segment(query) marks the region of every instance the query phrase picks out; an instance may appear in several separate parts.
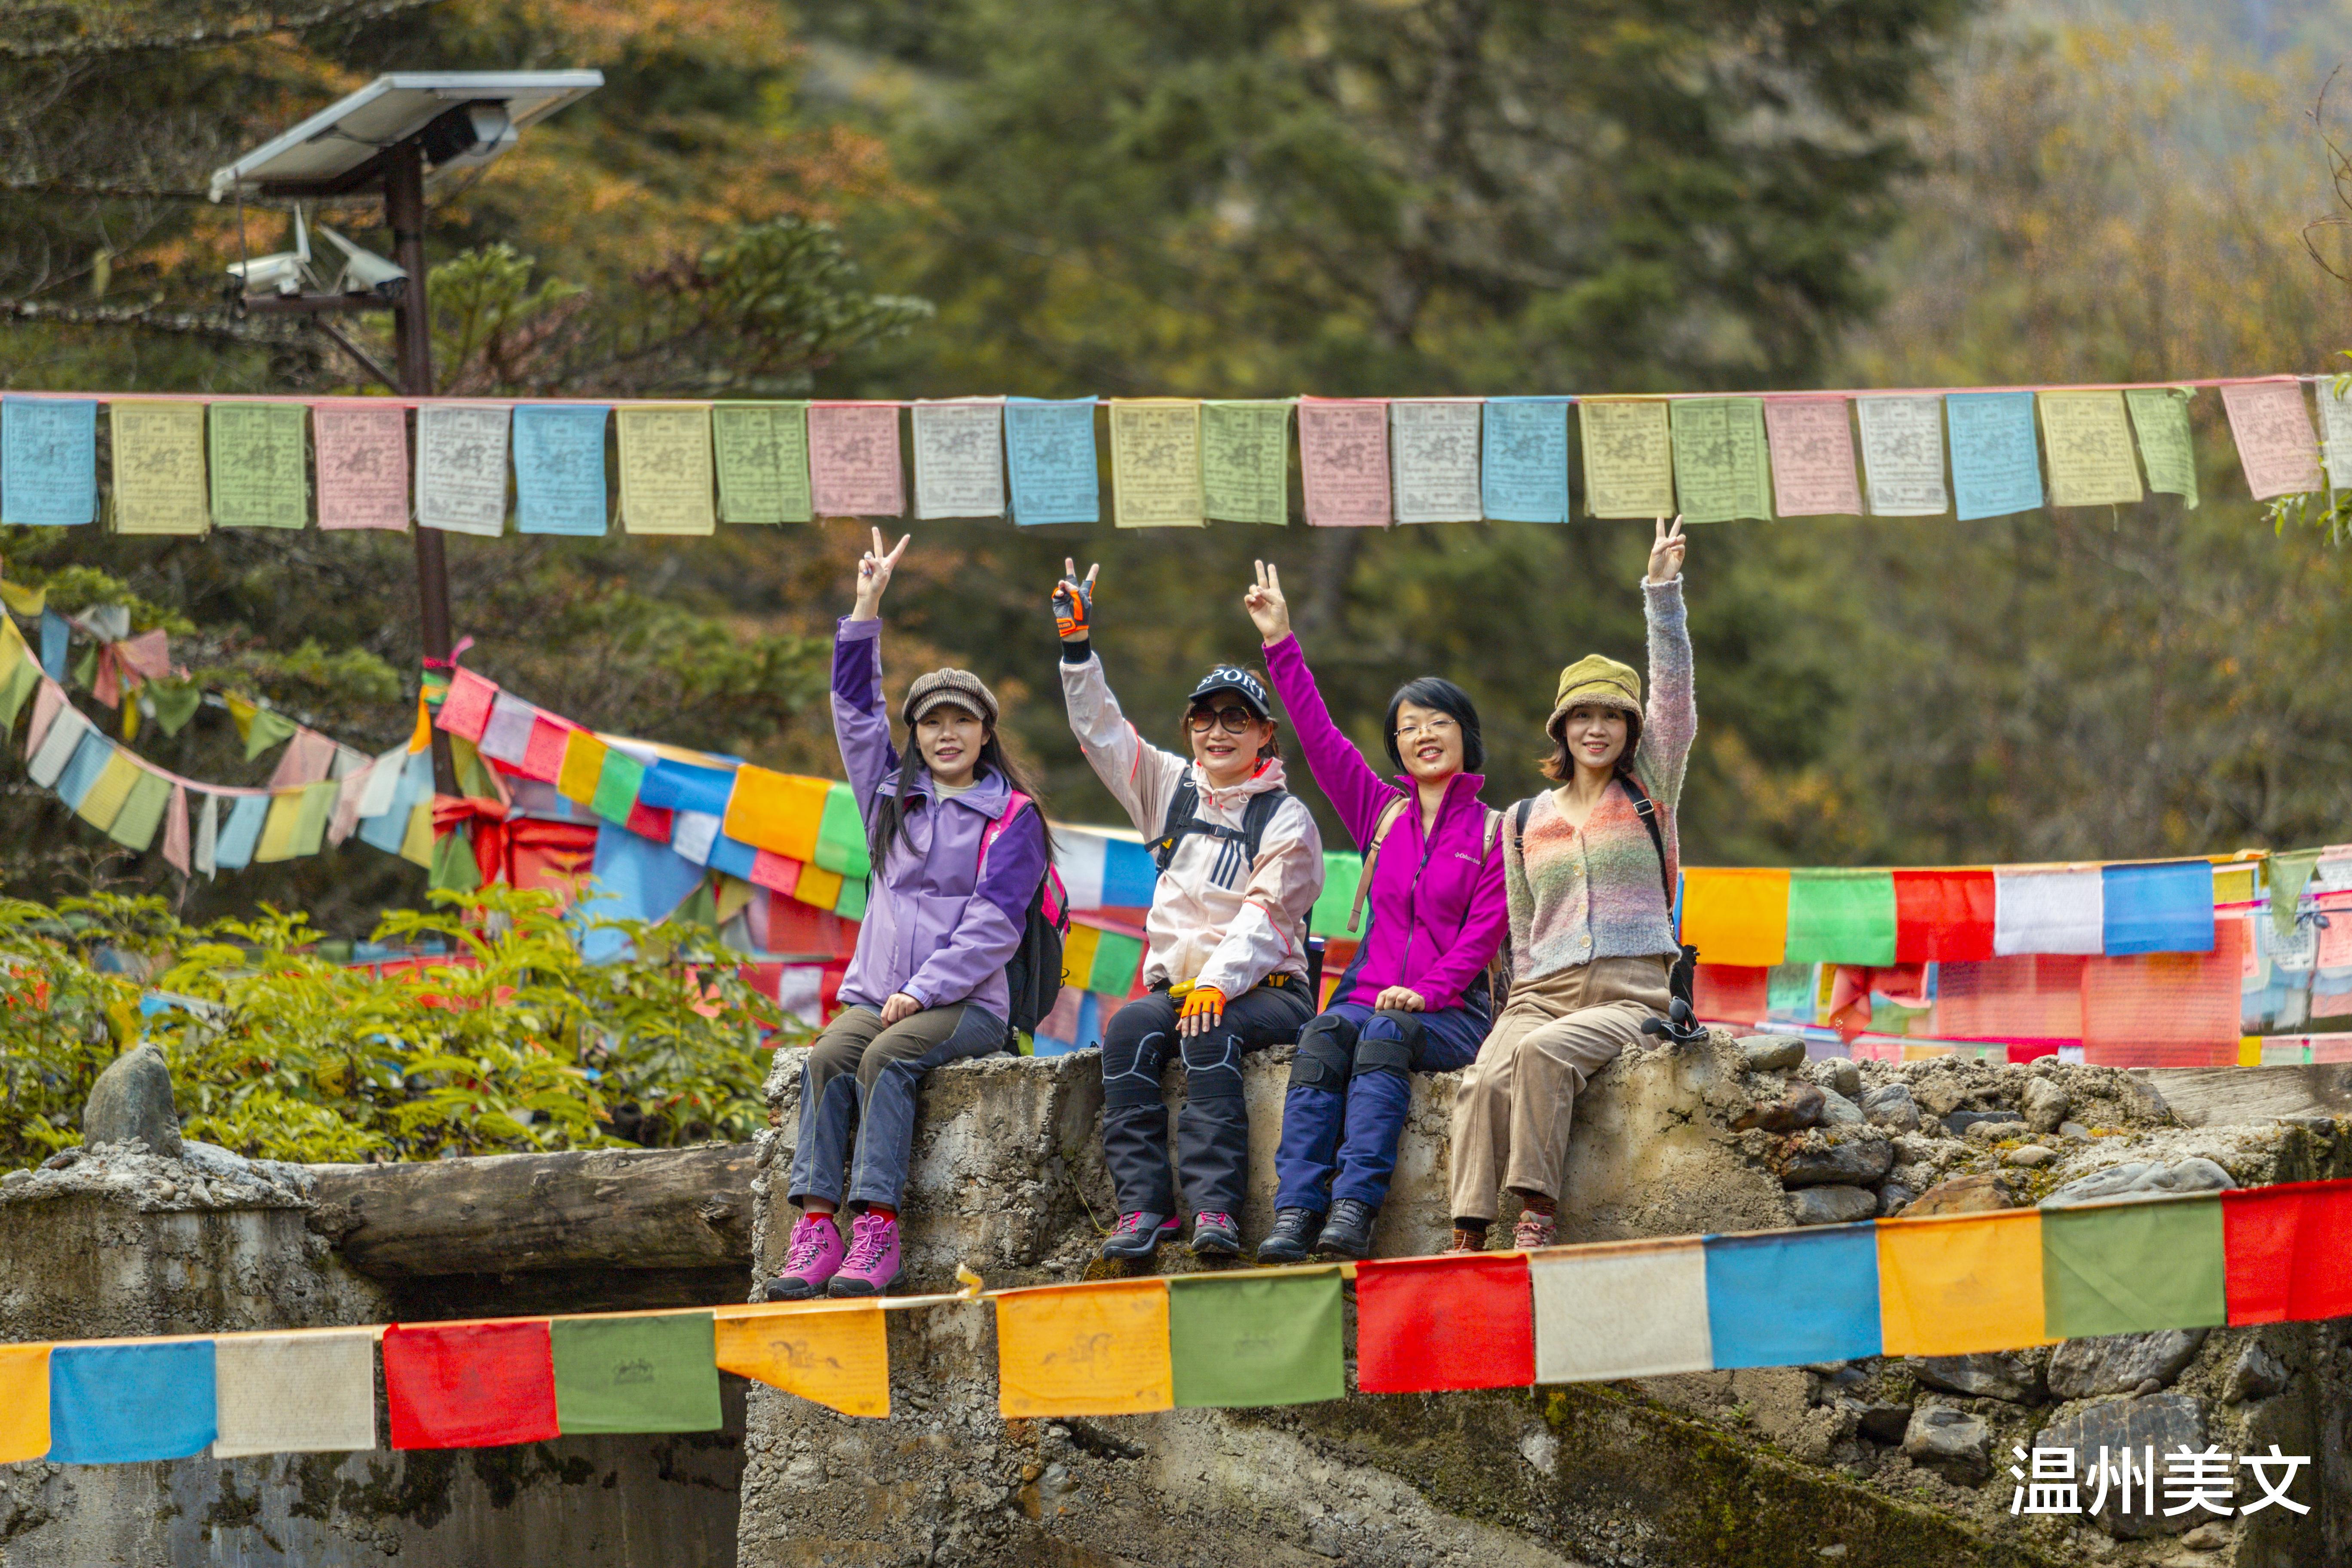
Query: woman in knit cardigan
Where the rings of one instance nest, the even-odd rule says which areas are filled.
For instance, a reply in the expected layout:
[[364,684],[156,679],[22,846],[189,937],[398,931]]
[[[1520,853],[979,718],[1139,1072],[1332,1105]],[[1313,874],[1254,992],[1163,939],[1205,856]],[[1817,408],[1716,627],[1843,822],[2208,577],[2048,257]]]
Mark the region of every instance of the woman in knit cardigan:
[[[1590,1076],[1641,1037],[1642,1024],[1667,1009],[1669,967],[1678,950],[1666,890],[1677,875],[1676,805],[1696,728],[1691,653],[1682,595],[1683,525],[1659,520],[1644,584],[1652,699],[1645,710],[1637,671],[1596,654],[1563,669],[1547,730],[1554,748],[1544,772],[1560,786],[1507,810],[1503,832],[1513,974],[1507,1003],[1455,1096],[1452,1144],[1453,1251],[1482,1250],[1504,1186],[1522,1200],[1515,1247],[1550,1246],[1564,1175],[1573,1101]],[[1658,831],[1654,840],[1638,808],[1652,805]]]

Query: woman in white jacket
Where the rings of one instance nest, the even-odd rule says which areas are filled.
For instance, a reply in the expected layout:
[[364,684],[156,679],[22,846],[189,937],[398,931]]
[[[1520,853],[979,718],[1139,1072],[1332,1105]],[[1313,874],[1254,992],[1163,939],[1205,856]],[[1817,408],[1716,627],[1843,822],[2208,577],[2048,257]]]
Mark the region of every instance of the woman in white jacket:
[[1107,1258],[1147,1259],[1179,1229],[1160,1078],[1172,1047],[1186,1064],[1186,1101],[1179,1119],[1177,1161],[1193,1224],[1192,1249],[1202,1257],[1236,1255],[1249,1142],[1240,1059],[1245,1051],[1291,1040],[1317,1008],[1307,984],[1306,922],[1325,880],[1319,833],[1306,805],[1286,791],[1265,685],[1238,667],[1216,668],[1193,689],[1184,716],[1191,759],[1147,744],[1121,712],[1091,647],[1089,624],[1097,566],[1080,583],[1071,562],[1053,600],[1063,647],[1061,675],[1072,726],[1091,767],[1150,843],[1160,869],[1147,921],[1146,995],[1122,1006],[1105,1026],[1104,1149],[1122,1217],[1102,1250]]

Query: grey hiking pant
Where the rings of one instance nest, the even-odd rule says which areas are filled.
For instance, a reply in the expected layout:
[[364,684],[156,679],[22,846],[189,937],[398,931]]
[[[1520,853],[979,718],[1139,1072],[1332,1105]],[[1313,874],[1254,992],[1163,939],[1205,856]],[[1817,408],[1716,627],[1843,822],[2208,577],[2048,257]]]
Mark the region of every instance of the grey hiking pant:
[[847,1170],[847,1205],[898,1206],[908,1174],[919,1083],[931,1069],[952,1060],[1000,1051],[1007,1041],[1005,1020],[975,1005],[961,1004],[921,1010],[886,1029],[877,1010],[860,1005],[845,1010],[818,1037],[803,1063],[799,1131],[791,1172],[791,1199],[798,1204],[812,1196],[841,1205]]

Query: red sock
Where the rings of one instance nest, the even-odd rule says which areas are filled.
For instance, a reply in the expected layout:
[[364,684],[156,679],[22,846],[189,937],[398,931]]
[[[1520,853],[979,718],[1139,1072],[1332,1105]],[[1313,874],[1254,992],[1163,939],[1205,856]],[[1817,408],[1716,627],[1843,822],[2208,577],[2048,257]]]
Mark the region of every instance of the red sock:
[[866,1212],[882,1216],[894,1222],[898,1219],[898,1211],[895,1206],[874,1204],[870,1204]]

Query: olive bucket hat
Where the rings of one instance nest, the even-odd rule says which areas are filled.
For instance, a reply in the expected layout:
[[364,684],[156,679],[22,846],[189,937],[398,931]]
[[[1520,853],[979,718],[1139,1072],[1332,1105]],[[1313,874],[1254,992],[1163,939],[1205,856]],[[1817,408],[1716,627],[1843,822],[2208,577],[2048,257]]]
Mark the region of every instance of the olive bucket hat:
[[1589,704],[1615,708],[1638,719],[1642,717],[1641,678],[1637,671],[1624,664],[1595,653],[1565,668],[1560,673],[1554,706],[1546,726],[1548,732],[1555,732],[1561,720],[1576,706]]

